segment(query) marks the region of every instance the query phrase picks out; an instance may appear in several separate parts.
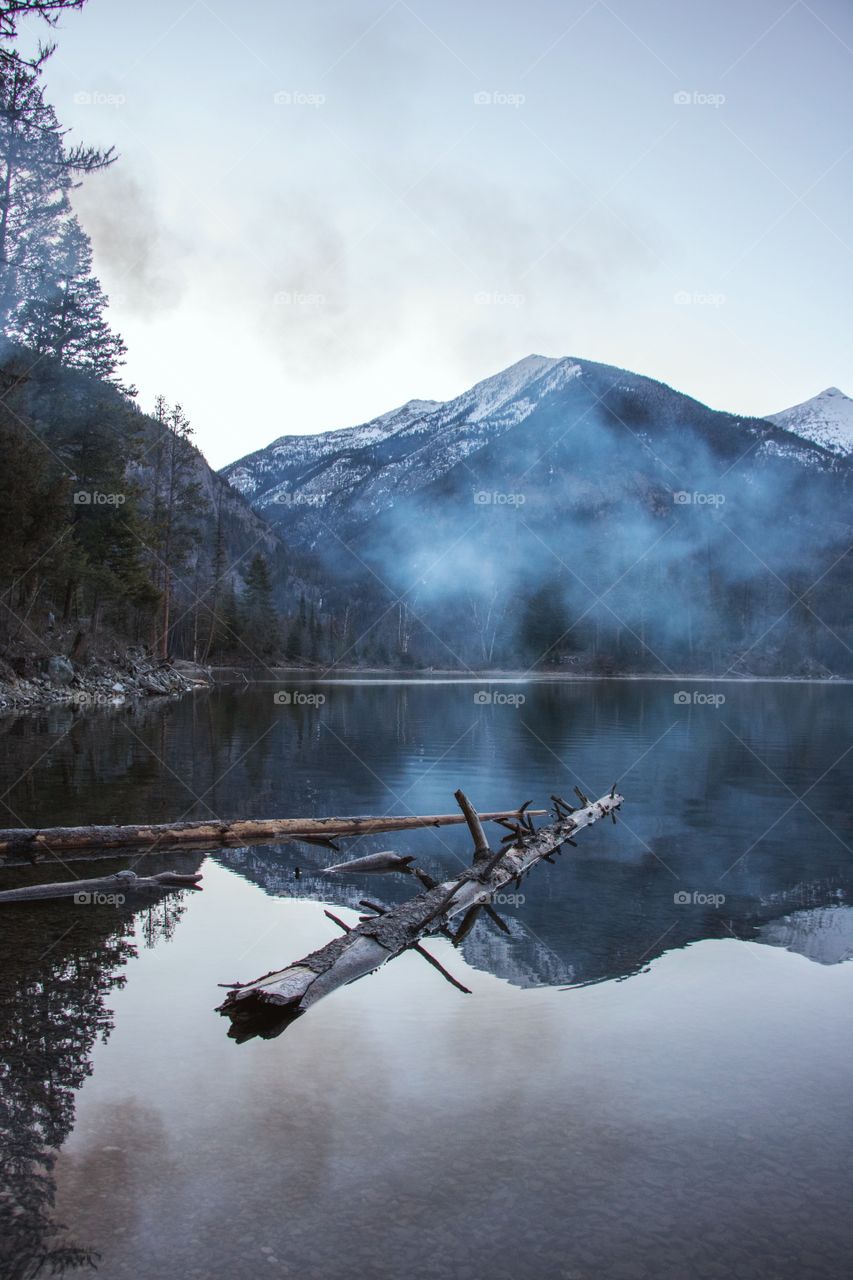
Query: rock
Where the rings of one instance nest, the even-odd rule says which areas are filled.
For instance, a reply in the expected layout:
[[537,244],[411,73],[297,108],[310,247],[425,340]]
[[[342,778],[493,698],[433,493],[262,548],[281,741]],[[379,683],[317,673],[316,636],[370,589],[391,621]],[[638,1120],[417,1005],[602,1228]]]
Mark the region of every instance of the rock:
[[153,674],[145,674],[139,676],[139,681],[140,687],[150,694],[156,696],[163,696],[169,692],[168,688],[159,677]]
[[61,686],[67,686],[75,677],[74,669],[70,661],[63,656],[55,655],[48,660],[47,667],[47,675],[52,683]]
[[126,686],[119,681],[115,681],[111,686],[111,690],[113,693],[120,694],[126,692]]

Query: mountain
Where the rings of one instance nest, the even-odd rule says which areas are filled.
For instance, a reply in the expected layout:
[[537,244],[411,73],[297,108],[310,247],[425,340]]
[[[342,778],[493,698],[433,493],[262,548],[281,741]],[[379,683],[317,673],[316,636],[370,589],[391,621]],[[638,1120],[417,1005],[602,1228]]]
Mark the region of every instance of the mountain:
[[795,912],[761,926],[757,934],[758,941],[796,952],[817,963],[828,965],[841,963],[853,958],[853,908],[840,903]]
[[835,454],[846,456],[853,452],[853,400],[835,387],[829,387],[811,399],[787,409],[767,416],[767,420],[826,449]]
[[282,500],[288,491],[288,481],[337,459],[344,460],[355,455],[357,451],[382,441],[413,421],[417,420],[440,406],[439,402],[414,400],[359,427],[352,427],[311,436],[282,436],[268,446],[225,468],[223,472],[233,487],[260,505],[270,505]]
[[[4,344],[0,377],[6,379],[3,430],[16,432],[33,455],[16,487],[38,479],[39,469],[51,468],[69,489],[48,518],[48,554],[32,556],[38,566],[51,569],[63,589],[64,573],[71,584],[41,607],[66,614],[51,640],[62,645],[90,615],[85,584],[91,579],[93,597],[103,596],[100,608],[108,610],[104,644],[109,647],[129,633],[136,639],[145,631],[140,619],[127,615],[128,601],[150,616],[154,608],[150,592],[140,597],[140,578],[148,575],[162,585],[162,560],[154,540],[154,505],[165,501],[168,453],[162,423],[141,411],[118,387],[85,371],[36,357],[26,349]],[[173,515],[174,541],[185,540],[172,563],[173,639],[178,653],[190,654],[204,646],[231,588],[241,594],[253,556],[265,557],[275,603],[285,613],[303,593],[310,602],[315,591],[302,574],[309,558],[288,555],[278,535],[235,487],[210,467],[202,453],[187,440],[185,465],[181,464]],[[85,559],[69,554],[67,566],[50,563],[50,543],[72,548],[76,531],[82,526],[89,542],[79,541]],[[57,589],[53,580],[42,584],[40,596]],[[97,511],[91,500],[91,491],[102,501]],[[19,533],[14,529],[4,538],[8,545]],[[15,445],[9,445],[3,458],[14,457]],[[90,501],[76,502],[78,488]],[[15,522],[26,532],[26,521],[19,515]],[[31,624],[24,635],[37,639]]]
[[718,412],[653,379],[592,361],[532,355],[447,402],[413,401],[364,425],[311,437],[287,436],[225,468],[223,473],[293,548],[312,552],[323,564],[328,596],[351,616],[352,652],[365,659],[453,667],[561,665],[577,670],[825,675],[851,667],[853,637],[840,600],[850,574],[845,556],[851,540],[850,463],[835,452],[774,422]]
[[[365,519],[391,504],[397,491],[414,492],[529,415],[541,398],[581,372],[579,364],[532,355],[449,402],[414,400],[365,424],[312,436],[281,437],[266,448],[224,468],[223,475],[272,521],[286,529],[291,539],[311,542],[310,529],[316,529],[337,507],[346,513],[347,521],[355,505]],[[323,521],[310,519],[311,509],[323,508]]]
[[[635,865],[607,866],[604,877],[619,876],[619,891],[609,893],[597,876],[590,876],[590,863],[576,873],[560,867],[560,888],[555,892],[543,867],[526,883],[524,904],[498,907],[505,931],[484,915],[460,945],[466,963],[523,988],[587,984],[629,977],[641,972],[662,954],[710,938],[737,938],[799,953],[816,964],[835,965],[853,959],[853,907],[844,904],[850,890],[850,877],[787,884],[785,867],[778,863],[767,870],[776,890],[763,899],[752,893],[728,894],[725,915],[712,910],[685,911],[674,922],[671,909],[672,896],[643,892],[650,872],[642,862]],[[313,901],[359,912],[365,898],[391,907],[411,897],[417,885],[397,875],[340,874],[332,877],[322,871],[323,857],[299,845],[243,847],[212,852],[211,858],[271,896]],[[573,928],[565,928],[566,901],[574,903]],[[604,897],[608,911],[599,910]]]
[[[188,569],[176,576],[177,596],[187,604],[212,579],[218,529],[226,580],[241,588],[252,554],[258,552],[268,559],[273,579],[280,588],[286,571],[284,550],[280,538],[237,489],[211,468],[199,448],[189,445],[193,465],[186,479],[197,487],[199,538]],[[152,417],[128,404],[116,389],[78,371],[64,370],[46,364],[33,370],[21,392],[21,404],[50,447],[54,447],[61,437],[63,417],[56,411],[63,398],[70,403],[75,399],[85,412],[94,406],[114,436],[117,452],[128,455],[127,476],[145,490],[153,479],[157,437],[163,430]],[[131,435],[139,437],[136,451],[131,448]]]
[[630,432],[633,426],[642,442],[663,429],[671,432],[700,423],[712,447],[724,450],[725,436],[736,451],[759,440],[761,450],[791,456],[821,467],[826,459],[818,449],[805,448],[784,428],[773,432],[762,419],[742,419],[714,411],[656,381],[609,366],[568,358],[558,359],[532,355],[447,402],[414,400],[365,424],[310,436],[282,436],[270,445],[223,468],[222,475],[293,542],[309,546],[331,528],[337,532],[394,505],[401,493],[416,493],[527,420],[562,410],[559,430],[582,427],[590,412],[602,404]]

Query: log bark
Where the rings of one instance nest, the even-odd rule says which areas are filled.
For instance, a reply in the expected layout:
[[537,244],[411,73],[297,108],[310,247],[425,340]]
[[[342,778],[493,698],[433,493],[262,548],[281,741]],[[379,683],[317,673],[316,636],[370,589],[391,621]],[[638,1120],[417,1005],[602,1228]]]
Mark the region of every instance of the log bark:
[[133,894],[171,891],[178,888],[200,889],[199,881],[203,878],[200,874],[187,875],[169,871],[146,877],[140,877],[131,872],[121,872],[111,876],[89,879],[27,886],[0,892],[0,905],[41,900],[52,900],[77,897],[81,894],[90,901],[99,896],[119,895],[123,899]]
[[[228,822],[196,821],[157,824],[0,829],[0,866],[14,857],[33,860],[61,854],[63,858],[121,848],[141,853],[160,853],[177,848],[237,847],[267,843],[279,843],[302,840],[312,841],[465,823],[464,815],[446,815],[325,818],[251,819]],[[516,816],[514,810],[480,814],[481,820],[505,820]]]
[[488,903],[495,892],[521,877],[540,861],[557,852],[581,830],[607,815],[614,817],[624,798],[613,789],[611,793],[570,813],[558,806],[554,822],[535,831],[519,823],[513,842],[495,853],[481,848],[477,833],[472,868],[373,918],[365,920],[301,960],[245,984],[236,983],[217,1010],[231,1020],[230,1036],[240,1041],[259,1035],[267,1038],[278,1034],[322,997],[380,967],[391,958],[417,945],[425,934],[446,930],[452,917],[463,916],[463,928],[472,926],[471,912]]

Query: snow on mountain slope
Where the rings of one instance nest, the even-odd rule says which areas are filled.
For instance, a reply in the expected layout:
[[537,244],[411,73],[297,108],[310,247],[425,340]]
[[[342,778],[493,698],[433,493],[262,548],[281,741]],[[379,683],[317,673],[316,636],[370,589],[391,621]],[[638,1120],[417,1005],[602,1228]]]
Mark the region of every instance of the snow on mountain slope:
[[224,468],[223,472],[233,486],[255,502],[269,487],[270,478],[275,476],[282,461],[307,468],[329,455],[348,449],[353,450],[373,444],[393,434],[411,422],[428,415],[442,406],[442,402],[427,400],[413,400],[364,424],[313,435],[281,436],[264,448]]
[[853,400],[835,387],[829,387],[809,400],[774,414],[767,415],[767,420],[836,454],[847,455],[853,452]]
[[795,912],[764,925],[757,932],[758,941],[796,952],[817,963],[828,965],[836,964],[853,959],[853,908],[843,905],[836,905]]
[[[458,497],[460,480],[473,492],[506,489],[513,476],[530,476],[540,457],[548,459],[548,475],[539,476],[539,484],[552,484],[557,472],[578,499],[582,488],[587,502],[600,495],[605,481],[614,489],[627,484],[631,492],[689,488],[686,476],[694,474],[693,486],[706,490],[714,481],[714,466],[708,476],[702,470],[704,456],[721,458],[720,472],[741,457],[750,439],[759,446],[752,457],[822,469],[830,463],[825,449],[764,419],[742,419],[712,409],[656,380],[593,361],[530,355],[446,402],[414,400],[367,423],[312,436],[286,436],[224,468],[223,474],[292,545],[313,549],[321,538],[348,540],[352,531],[437,485],[436,501],[441,509],[443,486]],[[613,463],[628,471],[616,481]]]
[[540,400],[581,373],[581,366],[572,360],[531,355],[447,402],[414,400],[368,423],[311,436],[286,436],[223,469],[223,473],[257,508],[322,505],[331,497],[358,489],[365,510],[376,509],[394,488],[412,491],[454,465],[533,412]]

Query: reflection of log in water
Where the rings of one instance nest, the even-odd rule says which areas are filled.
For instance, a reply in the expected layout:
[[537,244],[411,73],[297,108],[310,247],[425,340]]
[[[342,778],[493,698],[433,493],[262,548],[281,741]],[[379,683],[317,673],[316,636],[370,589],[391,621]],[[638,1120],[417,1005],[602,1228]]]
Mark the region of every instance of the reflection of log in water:
[[96,903],[103,899],[110,905],[138,904],[147,897],[153,897],[180,889],[200,889],[201,874],[186,875],[168,871],[145,877],[137,876],[133,871],[121,871],[112,875],[87,880],[75,879],[70,881],[24,886],[15,889],[0,891],[0,905],[6,904],[74,898],[79,903]]
[[540,861],[548,860],[585,827],[609,815],[615,820],[615,811],[623,802],[614,790],[592,804],[581,794],[581,808],[574,810],[555,796],[555,821],[537,831],[527,816],[511,823],[505,847],[493,852],[488,846],[480,820],[462,792],[456,794],[474,840],[473,865],[456,878],[437,884],[420,872],[426,891],[389,910],[373,915],[351,929],[339,922],[347,932],[303,959],[244,985],[235,983],[219,1010],[232,1021],[231,1036],[240,1041],[256,1036],[276,1036],[320,998],[370,972],[406,950],[419,948],[420,940],[429,933],[447,931],[450,919],[463,918],[453,941],[461,941],[494,893],[510,882],[517,881]]
[[[150,946],[173,933],[184,907],[175,896],[149,907],[88,906],[77,910],[69,928],[69,904],[49,902],[23,905],[4,915],[0,964],[0,1003],[4,1008],[4,1033],[0,1047],[0,1275],[6,1280],[29,1280],[37,1275],[59,1274],[88,1264],[98,1253],[75,1242],[52,1216],[56,1191],[53,1170],[57,1152],[74,1125],[75,1093],[91,1073],[90,1051],[97,1038],[107,1039],[114,1024],[108,1002],[110,994],[124,985],[123,967],[137,952],[132,936],[136,920],[141,924],[143,940]],[[194,869],[200,860],[193,858],[186,870]]]

